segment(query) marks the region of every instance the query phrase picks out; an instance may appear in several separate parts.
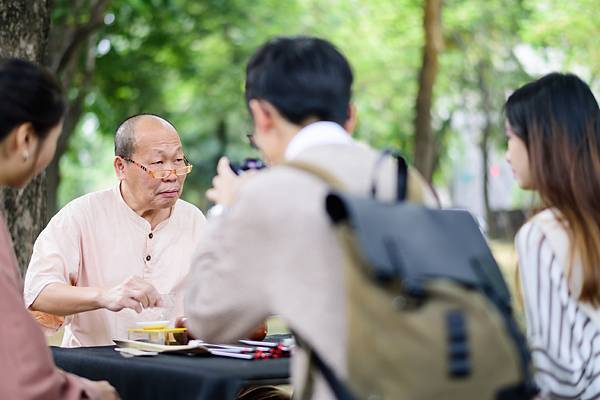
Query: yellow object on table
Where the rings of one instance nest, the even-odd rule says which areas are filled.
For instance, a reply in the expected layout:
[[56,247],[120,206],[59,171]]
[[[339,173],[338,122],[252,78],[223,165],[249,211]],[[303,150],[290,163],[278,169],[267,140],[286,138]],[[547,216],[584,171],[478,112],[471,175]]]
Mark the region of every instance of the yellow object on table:
[[151,326],[147,326],[142,328],[132,328],[128,329],[128,340],[146,341],[145,342],[158,344],[167,345],[175,341],[173,334],[187,332],[187,328],[158,328]]

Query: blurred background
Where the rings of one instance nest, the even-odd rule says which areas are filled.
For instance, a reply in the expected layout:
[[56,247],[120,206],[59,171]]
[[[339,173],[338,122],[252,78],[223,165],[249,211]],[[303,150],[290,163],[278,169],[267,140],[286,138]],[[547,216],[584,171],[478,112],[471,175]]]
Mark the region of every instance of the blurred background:
[[143,112],[163,115],[177,126],[194,169],[187,181],[183,197],[206,211],[209,206],[204,197],[219,157],[224,154],[236,161],[257,155],[248,145],[244,136],[252,130],[243,95],[244,68],[250,54],[264,41],[276,35],[317,35],[331,40],[349,59],[355,71],[354,99],[360,119],[354,136],[376,147],[399,149],[438,190],[445,206],[466,208],[475,214],[493,241],[494,248],[504,266],[516,263],[510,242],[535,199],[515,186],[511,171],[504,159],[505,142],[503,129],[502,104],[510,92],[527,81],[552,71],[573,71],[590,84],[597,96],[600,91],[600,53],[598,49],[600,0],[254,0],[55,0],[48,9],[50,24],[42,62],[58,75],[68,92],[69,108],[57,155],[46,174],[46,220],[73,198],[91,191],[106,188],[116,183],[112,165],[114,132],[120,121],[133,114]]
[[379,148],[389,147],[401,150],[437,188],[446,206],[469,208],[493,237],[510,239],[533,199],[516,187],[505,159],[502,105],[508,94],[520,85],[550,71],[571,71],[580,75],[597,93],[600,89],[600,52],[597,47],[600,30],[600,2],[596,0],[457,0],[435,1],[403,0],[260,0],[249,2],[242,0],[55,0],[51,15],[51,27],[45,63],[58,73],[68,90],[70,108],[57,157],[47,173],[48,217],[77,195],[114,185],[112,136],[117,125],[126,117],[143,111],[165,115],[179,129],[188,157],[196,167],[187,180],[184,198],[205,210],[208,206],[203,195],[214,173],[216,161],[223,153],[236,160],[255,155],[244,138],[252,129],[243,96],[244,66],[253,50],[271,36],[301,34],[322,36],[334,42],[350,60],[355,72],[354,98],[360,118],[355,137]]

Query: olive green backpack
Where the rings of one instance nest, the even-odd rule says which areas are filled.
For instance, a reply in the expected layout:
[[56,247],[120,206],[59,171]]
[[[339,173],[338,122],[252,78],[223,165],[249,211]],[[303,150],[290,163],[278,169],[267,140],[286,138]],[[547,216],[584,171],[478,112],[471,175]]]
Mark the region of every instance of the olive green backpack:
[[398,166],[397,202],[387,203],[376,200],[375,184],[371,191],[372,196],[358,196],[346,193],[336,177],[311,164],[296,161],[285,164],[314,175],[329,184],[333,190],[326,196],[325,207],[346,254],[345,271],[346,292],[348,377],[343,382],[302,337],[296,337],[298,344],[310,353],[309,378],[301,397],[310,399],[314,374],[321,373],[338,399],[392,399],[396,400],[443,399],[531,399],[537,392],[530,376],[530,358],[525,341],[513,317],[510,295],[499,269],[475,220],[465,211],[431,209],[410,201],[415,198],[404,160],[396,155]]

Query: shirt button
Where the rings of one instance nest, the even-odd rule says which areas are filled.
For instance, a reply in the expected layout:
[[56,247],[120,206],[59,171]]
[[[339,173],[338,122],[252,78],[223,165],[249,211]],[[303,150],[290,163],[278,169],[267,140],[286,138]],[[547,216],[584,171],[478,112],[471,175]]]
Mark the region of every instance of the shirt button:
[[149,233],[148,237],[151,239],[153,238],[153,233]]
[[150,261],[151,260],[151,256],[149,255],[146,256],[146,261]]

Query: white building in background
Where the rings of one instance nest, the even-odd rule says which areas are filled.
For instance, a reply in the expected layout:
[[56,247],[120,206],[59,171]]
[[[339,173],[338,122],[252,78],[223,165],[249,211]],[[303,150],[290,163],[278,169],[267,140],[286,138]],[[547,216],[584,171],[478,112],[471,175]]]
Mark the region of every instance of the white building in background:
[[[450,175],[448,193],[444,206],[468,209],[478,218],[482,227],[486,227],[483,187],[482,153],[479,145],[484,122],[483,117],[479,112],[475,100],[467,97],[465,101],[465,109],[453,113],[452,130],[459,133],[452,140],[450,159]],[[533,200],[533,194],[519,189],[513,176],[512,171],[504,156],[505,149],[490,143],[488,168],[490,208],[496,210],[526,209],[531,207]],[[549,48],[538,50],[527,44],[515,46],[514,53],[528,74],[534,77],[540,77],[553,71],[573,72],[589,83],[596,96],[600,100],[600,79],[591,82],[591,69],[580,65],[568,65],[568,60],[561,50]],[[495,122],[501,124],[501,120]]]
[[[479,145],[484,122],[482,116],[476,113],[464,111],[458,111],[453,115],[452,130],[460,134],[452,138],[453,143],[452,148],[449,186],[448,190],[450,201],[446,206],[457,208],[467,209],[477,217],[482,227],[486,228],[483,183],[483,156]],[[490,144],[488,169],[489,179],[489,191],[490,205],[493,210],[507,210],[524,206],[516,194],[519,190],[513,177],[511,169],[504,157],[504,150]]]

